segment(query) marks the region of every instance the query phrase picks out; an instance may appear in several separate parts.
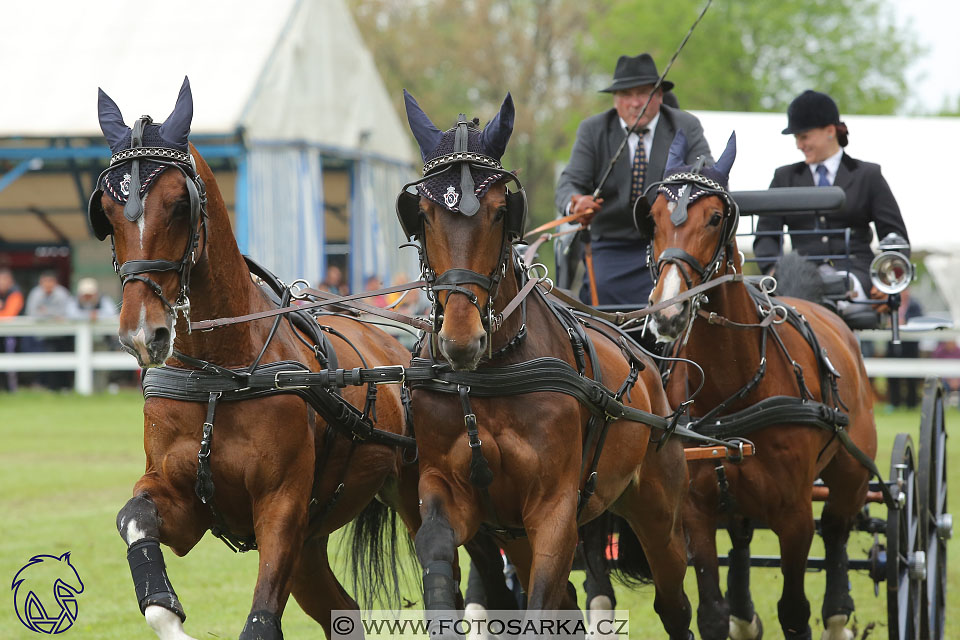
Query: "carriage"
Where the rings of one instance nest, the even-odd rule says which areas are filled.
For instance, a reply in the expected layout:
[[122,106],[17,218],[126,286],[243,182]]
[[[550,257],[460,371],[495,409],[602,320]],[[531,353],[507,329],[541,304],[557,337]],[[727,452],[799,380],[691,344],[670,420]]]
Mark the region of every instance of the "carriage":
[[[101,94],[101,123],[115,153],[90,203],[89,220],[98,238],[112,237],[115,267],[125,286],[121,341],[146,365],[177,364],[151,370],[145,379],[148,470],[118,517],[142,613],[162,638],[183,636],[183,611],[164,568],[160,542],[185,554],[208,529],[236,550],[259,549],[262,565],[253,606],[241,638],[281,638],[280,615],[290,592],[329,634],[330,610],[357,606],[332,575],[326,559],[326,536],[350,519],[362,520],[360,548],[384,527],[384,512],[371,501],[376,492],[400,514],[415,540],[424,571],[425,609],[439,611],[458,607],[453,551],[458,544],[475,545],[476,533],[493,536],[524,560],[531,604],[546,610],[569,604],[565,586],[580,524],[611,508],[627,518],[640,543],[658,548],[643,570],[658,584],[656,608],[671,636],[689,638],[690,606],[681,586],[686,554],[679,517],[690,462],[735,466],[757,458],[751,438],[691,429],[689,394],[669,405],[652,357],[615,327],[690,302],[723,282],[743,282],[740,272],[694,287],[639,311],[600,316],[590,308],[571,312],[542,270],[527,265],[511,245],[522,236],[527,207],[520,181],[498,164],[512,128],[513,108],[509,95],[497,117],[482,131],[463,118],[447,133],[436,129],[408,96],[408,113],[425,156],[423,189],[445,188],[433,205],[404,188],[397,213],[407,235],[419,237],[425,281],[353,296],[338,296],[282,283],[238,254],[211,171],[187,141],[193,102],[186,81],[175,111],[159,128],[146,116],[127,128],[115,103]],[[865,500],[886,502],[890,514],[884,525],[857,507],[856,525],[886,536],[886,545],[877,543],[865,568],[888,583],[892,638],[943,636],[946,547],[952,524],[946,510],[946,463],[942,389],[928,382],[918,457],[908,436],[897,436],[889,481],[870,485]],[[315,319],[304,313],[336,305],[405,321],[421,331],[420,357],[412,362],[386,336],[352,316],[334,313]],[[363,297],[425,286],[435,309],[428,321],[365,306]],[[710,264],[720,267],[738,197],[695,177],[690,180],[727,203],[714,215],[725,235]],[[800,422],[835,427],[842,422],[821,403],[809,402]],[[546,488],[532,513],[511,501],[520,482]],[[765,295],[766,327],[787,321],[787,312]],[[525,438],[504,438],[503,424],[527,423]],[[530,467],[524,470],[505,464],[512,445]],[[512,399],[520,394],[542,398],[534,411]],[[565,327],[535,341],[528,327]],[[830,489],[810,484],[805,492],[830,500]],[[553,416],[551,433],[536,429],[545,414]],[[764,406],[782,418],[797,406]],[[688,252],[673,252],[674,259],[699,264]],[[482,358],[506,363],[475,371]],[[229,341],[207,331],[230,326]],[[384,572],[375,555],[368,569]],[[281,430],[261,416],[282,420]],[[679,437],[699,444],[684,449]],[[581,451],[568,443],[582,437]]]
[[[877,478],[871,482],[853,530],[873,535],[873,543],[863,558],[849,560],[848,568],[866,572],[874,583],[876,594],[885,582],[890,639],[945,637],[946,546],[952,534],[952,518],[946,507],[947,479],[946,432],[944,418],[944,388],[939,378],[926,378],[923,393],[918,441],[902,432],[894,440],[887,479]],[[738,236],[755,237],[756,219],[761,216],[812,215],[817,221],[844,206],[844,192],[838,187],[799,187],[729,193],[740,214],[753,216],[747,230],[738,232]],[[874,286],[885,294],[893,342],[899,342],[898,314],[899,294],[913,278],[913,268],[901,250],[908,248],[900,237],[881,240],[880,251],[870,268]],[[844,319],[852,329],[877,329],[882,316],[866,301],[859,308],[851,305]],[[841,276],[827,282],[820,303],[838,312],[837,301],[847,298],[847,287]],[[608,318],[628,319],[639,315],[635,308],[610,305],[595,308]],[[749,567],[781,568],[780,556],[749,556]],[[850,229],[821,229],[816,223],[813,230],[800,232],[822,236],[839,235],[848,248]],[[819,478],[813,485],[812,500],[818,503],[829,500],[830,490]],[[845,254],[805,256],[812,263],[828,260],[849,261],[849,247]],[[828,558],[807,558],[806,570],[825,571]],[[745,277],[758,287],[773,289],[776,284],[763,276]],[[871,515],[870,506],[882,504],[886,507],[885,518]],[[532,244],[531,256],[542,243],[560,234],[546,234]],[[720,554],[719,565],[729,567],[732,558]],[[753,528],[765,528],[763,523],[753,523]],[[758,262],[753,258],[746,258],[743,263]]]

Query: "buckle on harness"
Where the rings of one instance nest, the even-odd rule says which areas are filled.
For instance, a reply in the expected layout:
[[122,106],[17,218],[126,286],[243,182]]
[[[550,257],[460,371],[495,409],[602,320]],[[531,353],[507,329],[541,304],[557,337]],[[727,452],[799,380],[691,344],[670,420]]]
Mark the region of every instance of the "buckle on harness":
[[286,373],[292,373],[289,371],[278,371],[274,377],[274,388],[279,389],[304,389],[309,388],[309,385],[281,385],[279,378],[280,375]]
[[388,371],[399,370],[399,380],[382,380],[374,382],[376,385],[387,384],[404,384],[405,380],[405,368],[401,365],[392,365],[388,366],[380,366],[375,368],[378,375],[386,375]]

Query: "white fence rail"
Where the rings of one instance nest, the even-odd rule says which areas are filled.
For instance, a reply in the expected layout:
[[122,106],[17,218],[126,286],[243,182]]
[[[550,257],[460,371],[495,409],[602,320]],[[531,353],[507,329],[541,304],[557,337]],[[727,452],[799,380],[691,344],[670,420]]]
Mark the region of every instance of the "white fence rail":
[[74,336],[74,352],[0,353],[0,372],[75,371],[74,385],[77,393],[88,395],[93,392],[93,372],[97,370],[136,370],[140,367],[133,356],[121,351],[94,351],[95,338],[103,336],[116,336],[118,331],[118,321],[114,319],[91,322],[79,320],[63,321],[48,321],[21,317],[0,322],[0,340],[9,337],[51,337]]
[[[74,336],[74,352],[40,353],[0,353],[0,372],[67,371],[75,371],[75,392],[86,395],[93,392],[93,372],[100,370],[137,370],[139,366],[133,356],[121,351],[94,351],[96,337],[117,335],[118,323],[115,319],[92,322],[82,321],[47,321],[20,317],[0,322],[0,340],[8,336],[23,337],[41,337]],[[873,377],[923,378],[929,376],[960,378],[960,359],[922,358],[870,358],[864,359],[868,374]],[[908,328],[901,331],[901,339],[905,341],[941,341],[956,340],[960,335],[960,329],[954,328],[910,332]],[[878,341],[889,341],[890,333],[886,330],[860,332],[861,338]]]

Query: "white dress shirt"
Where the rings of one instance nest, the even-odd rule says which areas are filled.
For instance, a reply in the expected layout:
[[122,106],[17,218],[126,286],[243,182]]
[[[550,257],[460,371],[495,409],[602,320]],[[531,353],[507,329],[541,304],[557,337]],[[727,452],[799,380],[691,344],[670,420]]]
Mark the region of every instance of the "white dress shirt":
[[807,165],[813,175],[814,185],[818,185],[819,177],[817,174],[817,167],[822,163],[827,168],[827,179],[830,185],[834,185],[837,174],[843,153],[843,147],[838,152],[826,159],[821,163],[815,163]]
[[[660,115],[659,111],[647,125],[648,132],[643,137],[645,152],[648,164],[652,150],[653,139],[655,131]],[[638,141],[640,138],[639,134],[635,132],[631,132],[628,138],[629,162],[631,166],[636,152]],[[625,133],[632,123],[627,123],[622,118],[618,118]]]

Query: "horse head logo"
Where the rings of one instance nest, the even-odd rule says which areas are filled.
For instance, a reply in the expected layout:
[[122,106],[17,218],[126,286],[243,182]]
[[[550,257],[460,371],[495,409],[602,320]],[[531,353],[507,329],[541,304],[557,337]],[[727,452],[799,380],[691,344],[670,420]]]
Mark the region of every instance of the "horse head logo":
[[58,634],[70,628],[76,620],[78,611],[77,595],[83,592],[84,587],[79,575],[70,561],[70,552],[60,556],[38,555],[31,558],[29,562],[18,571],[13,580],[11,588],[14,592],[15,609],[19,619],[25,626],[35,632],[47,634]]

